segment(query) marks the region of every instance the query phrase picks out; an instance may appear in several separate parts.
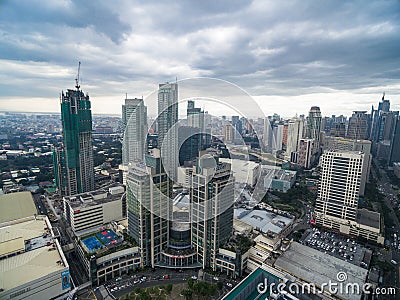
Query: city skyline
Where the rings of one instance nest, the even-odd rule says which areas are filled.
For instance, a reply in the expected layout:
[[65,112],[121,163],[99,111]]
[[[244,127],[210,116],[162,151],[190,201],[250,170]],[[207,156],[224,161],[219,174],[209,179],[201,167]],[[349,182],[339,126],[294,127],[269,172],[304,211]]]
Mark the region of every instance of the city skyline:
[[[88,3],[75,3],[71,1],[36,5],[12,3],[0,4],[0,28],[3,38],[0,44],[0,60],[3,66],[0,75],[4,80],[0,83],[2,110],[13,111],[39,111],[57,111],[60,86],[67,88],[76,76],[78,61],[82,61],[81,78],[82,88],[90,94],[95,108],[94,113],[119,113],[117,107],[123,103],[125,92],[131,97],[144,96],[157,89],[157,83],[201,76],[219,78],[236,84],[253,96],[266,114],[276,112],[287,117],[306,112],[312,105],[319,105],[323,115],[340,114],[351,115],[346,109],[351,102],[354,110],[367,110],[386,92],[394,110],[400,110],[398,74],[399,64],[397,57],[399,50],[399,11],[397,2],[341,3],[329,2],[322,5],[298,2],[283,6],[262,2],[219,4],[199,3],[190,5],[178,2],[166,4],[121,2],[117,5],[103,3],[95,5]],[[170,11],[169,15],[157,18],[164,10]]]

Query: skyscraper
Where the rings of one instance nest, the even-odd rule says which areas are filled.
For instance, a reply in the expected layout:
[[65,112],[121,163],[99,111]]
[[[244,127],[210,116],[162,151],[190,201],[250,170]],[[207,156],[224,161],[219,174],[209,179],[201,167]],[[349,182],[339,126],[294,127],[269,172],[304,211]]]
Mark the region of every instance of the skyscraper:
[[287,135],[287,142],[285,159],[289,160],[288,161],[296,163],[297,161],[297,157],[299,146],[299,142],[302,137],[303,137],[304,125],[304,120],[296,117],[289,120],[288,124]]
[[397,118],[392,141],[391,142],[391,147],[390,154],[389,165],[393,165],[394,162],[400,162],[400,122],[399,118]]
[[172,182],[165,173],[160,158],[158,149],[154,149],[153,155],[146,155],[145,162],[141,162],[131,165],[127,178],[128,225],[128,232],[130,236],[134,238],[140,247],[143,265],[154,267],[161,261],[162,250],[168,246],[169,224],[169,215],[171,211],[171,203],[169,200],[172,195]]
[[373,142],[378,142],[379,140],[379,136],[380,118],[382,114],[382,113],[386,113],[390,111],[390,100],[386,99],[385,98],[385,94],[383,94],[381,103],[379,102],[377,111],[376,111],[372,105],[371,118],[371,131],[369,137]]
[[76,90],[72,90],[68,89],[66,93],[62,92],[60,99],[61,103],[61,113],[63,132],[63,144],[62,148],[53,150],[53,155],[54,171],[57,185],[61,194],[69,196],[94,190],[95,186],[94,181],[94,166],[92,140],[92,126],[91,103],[88,95],[79,90],[80,87],[77,82]]
[[178,116],[178,83],[165,83],[163,84],[159,84],[158,97],[158,146],[161,151],[162,162],[168,175],[176,181],[177,179],[178,157],[178,132],[177,128]]
[[360,190],[360,185],[363,175],[365,160],[365,154],[361,152],[343,151],[326,151],[321,157],[320,161],[321,167],[321,177],[317,201],[315,211],[320,218],[329,217],[333,217],[345,220],[356,221],[356,211],[358,206],[358,202]]
[[218,249],[228,241],[232,233],[233,223],[234,182],[231,170],[231,165],[227,163],[220,163],[212,157],[199,158],[197,169],[192,178],[193,187],[191,191],[192,207],[192,243],[197,252],[198,258],[197,260],[201,263],[203,268],[209,267],[215,270],[215,259],[218,253]]
[[348,130],[347,134],[347,138],[352,139],[362,140],[367,138],[368,136],[368,125],[369,115],[365,112],[367,111],[354,111],[352,115],[349,120]]
[[204,121],[205,123],[205,116],[204,111],[200,109],[202,108],[197,108],[195,107],[195,103],[192,99],[188,101],[187,110],[187,125],[191,127],[195,127],[200,129],[202,133],[203,131],[204,133],[205,126]]
[[321,122],[322,118],[320,108],[316,106],[312,106],[310,110],[307,119],[307,137],[313,139],[314,139],[314,149],[313,154],[315,154],[315,158],[318,158],[320,151],[320,146],[321,126]]
[[127,166],[128,164],[138,160],[143,161],[147,146],[146,144],[147,132],[147,109],[144,104],[143,99],[133,98],[135,99],[125,99],[125,103],[122,107],[122,120],[124,132],[123,140],[122,144],[122,163]]

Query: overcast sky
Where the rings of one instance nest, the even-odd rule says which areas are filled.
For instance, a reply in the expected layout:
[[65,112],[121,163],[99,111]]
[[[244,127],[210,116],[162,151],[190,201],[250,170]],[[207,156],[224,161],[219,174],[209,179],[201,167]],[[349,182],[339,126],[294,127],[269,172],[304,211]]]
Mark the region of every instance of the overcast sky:
[[91,96],[93,113],[119,113],[126,92],[130,98],[145,96],[157,89],[158,83],[193,77],[211,77],[226,80],[237,85],[254,97],[267,116],[275,112],[285,116],[307,113],[311,105],[320,105],[323,115],[340,114],[349,115],[352,110],[369,110],[372,104],[377,104],[384,90],[394,109],[400,109],[400,1],[235,1],[74,1],[0,0],[0,110],[25,111],[59,111],[59,93],[73,87],[79,61],[81,61],[81,88]]

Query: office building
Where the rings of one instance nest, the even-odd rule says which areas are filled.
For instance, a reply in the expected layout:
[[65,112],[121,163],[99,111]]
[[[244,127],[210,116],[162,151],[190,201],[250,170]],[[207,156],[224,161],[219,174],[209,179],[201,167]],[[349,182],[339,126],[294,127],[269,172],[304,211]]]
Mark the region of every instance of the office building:
[[158,126],[158,147],[161,151],[161,156],[163,159],[163,163],[165,170],[169,177],[176,181],[177,177],[178,157],[178,123],[178,83],[165,83],[163,84],[159,84],[158,97],[158,116],[157,120]]
[[147,147],[147,143],[146,141],[148,128],[147,123],[147,109],[144,103],[143,99],[133,98],[135,99],[125,99],[125,104],[122,105],[122,121],[124,133],[122,144],[122,161],[123,165],[127,165],[138,160],[143,162]]
[[365,186],[368,181],[371,167],[372,160],[371,149],[372,143],[368,140],[358,140],[325,136],[323,143],[323,151],[335,150],[344,151],[356,151],[364,153],[365,166],[365,171],[363,171],[361,180],[360,184],[359,195],[364,197],[365,190]]
[[149,266],[154,267],[162,262],[162,251],[168,247],[169,227],[169,222],[172,210],[172,183],[164,171],[160,156],[158,149],[154,149],[152,155],[146,155],[146,163],[137,163],[130,168],[127,178],[128,225],[128,233],[137,242],[140,249],[141,260],[144,266]]
[[346,135],[346,124],[342,122],[338,123],[334,123],[330,129],[330,136],[337,137],[343,137],[343,139]]
[[197,158],[200,151],[202,147],[202,141],[203,135],[200,128],[196,127],[186,126],[180,126],[178,129],[178,133],[179,155],[179,166],[183,166],[185,162],[193,161]]
[[286,152],[285,159],[291,162],[297,163],[297,154],[299,146],[300,139],[303,137],[304,127],[304,120],[300,118],[295,117],[288,121],[287,139]]
[[81,91],[78,83],[75,90],[68,89],[66,93],[62,92],[60,99],[61,103],[61,115],[63,131],[63,147],[59,149],[54,149],[53,154],[54,171],[56,184],[61,195],[73,195],[94,190],[94,168],[92,138],[92,124],[91,105],[89,96]]
[[[71,282],[68,262],[65,257],[60,244],[47,217],[45,216],[31,216],[6,222],[0,223],[0,299],[34,300],[39,299],[54,299],[63,295],[67,296],[67,294],[71,289]],[[2,219],[6,218],[1,210],[0,214]]]
[[389,165],[391,165],[395,162],[400,162],[400,122],[399,118],[397,118],[395,127],[391,144],[390,154]]
[[362,140],[368,138],[368,126],[370,116],[365,112],[367,111],[354,111],[352,115],[349,119],[348,129],[347,134],[347,138],[352,139]]
[[216,260],[219,248],[225,244],[229,239],[232,233],[233,227],[234,178],[233,178],[230,164],[218,162],[218,160],[210,156],[206,156],[199,159],[196,171],[193,175],[192,180],[193,186],[191,190],[192,212],[191,218],[192,222],[192,244],[197,253],[197,261],[202,264],[203,269],[208,267],[216,271]]
[[384,239],[381,233],[382,230],[379,213],[372,212],[364,209],[358,209],[358,202],[363,174],[366,170],[366,166],[367,162],[365,153],[354,151],[325,151],[320,160],[321,170],[321,176],[317,200],[315,210],[316,223],[321,226],[327,227],[347,235],[355,237],[359,236],[377,243],[382,244]]
[[191,127],[195,127],[200,129],[202,133],[203,131],[204,133],[205,125],[205,115],[204,111],[200,108],[196,108],[195,106],[195,102],[193,100],[189,100],[187,106],[187,125]]
[[321,128],[321,122],[322,118],[320,108],[316,106],[312,106],[310,110],[307,119],[307,128],[306,130],[307,136],[305,136],[314,140],[314,146],[313,155],[315,155],[316,160],[319,156],[320,150]]
[[356,211],[358,206],[359,192],[363,169],[365,162],[365,154],[361,152],[339,151],[326,151],[321,157],[321,176],[318,196],[316,206],[316,211],[321,214],[347,220],[355,220],[356,216]]
[[382,113],[386,113],[390,111],[390,100],[386,99],[385,98],[385,92],[382,97],[382,101],[378,103],[378,108],[376,111],[372,105],[371,118],[371,128],[370,137],[371,141],[375,142],[379,141],[379,133],[381,130],[379,129],[381,121],[380,120]]
[[64,217],[67,222],[73,231],[75,235],[79,236],[84,232],[99,228],[113,221],[118,221],[126,217],[126,206],[125,191],[123,186],[116,186],[108,189],[102,189],[72,196],[67,196],[63,198],[64,210]]

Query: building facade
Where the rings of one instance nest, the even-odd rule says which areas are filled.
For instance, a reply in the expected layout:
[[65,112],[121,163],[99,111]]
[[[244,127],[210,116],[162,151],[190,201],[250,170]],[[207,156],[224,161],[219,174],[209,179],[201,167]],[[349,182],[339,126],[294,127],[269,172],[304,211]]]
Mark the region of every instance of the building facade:
[[216,162],[212,156],[199,160],[196,172],[193,175],[192,181],[193,187],[191,191],[192,206],[191,225],[191,231],[192,243],[197,253],[197,259],[203,268],[209,267],[216,271],[217,261],[218,249],[228,241],[232,233],[233,225],[234,180],[232,174],[230,164]]
[[135,99],[125,99],[125,103],[122,107],[122,119],[124,134],[122,144],[122,161],[123,165],[128,165],[128,164],[138,160],[143,161],[147,146],[146,140],[148,127],[147,124],[147,109],[144,103],[143,99],[133,98]]
[[161,155],[164,161],[163,162],[166,172],[175,182],[177,178],[178,156],[178,129],[177,125],[178,119],[178,83],[166,83],[164,84],[159,84],[158,97],[158,115],[157,119],[158,127],[158,147],[161,151]]
[[62,92],[60,100],[61,102],[61,115],[63,131],[63,147],[59,149],[54,150],[53,156],[54,170],[56,182],[59,190],[62,195],[73,195],[94,190],[94,166],[92,140],[92,126],[91,103],[88,95],[79,90],[79,85],[77,85],[75,90],[67,90],[67,93]]

